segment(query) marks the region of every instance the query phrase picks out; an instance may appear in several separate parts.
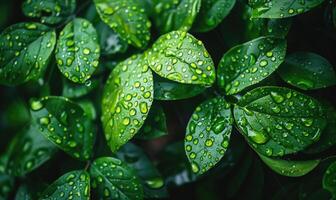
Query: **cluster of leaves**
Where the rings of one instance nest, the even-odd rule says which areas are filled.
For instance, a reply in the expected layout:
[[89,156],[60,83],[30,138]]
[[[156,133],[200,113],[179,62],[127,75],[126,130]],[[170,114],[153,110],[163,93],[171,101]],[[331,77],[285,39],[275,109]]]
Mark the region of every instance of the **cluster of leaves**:
[[[23,181],[14,194],[16,199],[125,199],[164,198],[168,196],[167,187],[171,184],[179,185],[201,179],[225,168],[230,168],[231,156],[243,153],[234,138],[238,132],[265,165],[282,176],[297,177],[321,170],[317,180],[327,192],[322,194],[336,197],[336,157],[321,156],[336,144],[336,112],[332,104],[324,99],[311,96],[310,92],[336,85],[336,71],[327,59],[313,52],[299,51],[288,54],[286,37],[291,26],[293,17],[307,12],[317,7],[332,6],[331,18],[336,26],[336,8],[334,4],[318,0],[252,0],[246,1],[222,0],[95,0],[79,4],[76,0],[25,0],[21,6],[25,16],[41,22],[25,22],[14,24],[3,30],[0,36],[0,84],[10,86],[36,84],[39,92],[29,100],[29,108],[20,108],[28,122],[13,138],[0,158],[0,199],[6,199],[14,187],[16,180],[29,176],[58,155],[60,150],[79,162],[60,171],[64,174],[40,191],[34,191]],[[164,152],[169,158],[155,165],[142,149],[131,142],[153,140],[168,135],[165,110],[161,107],[163,102],[189,99],[201,95],[203,100],[194,110],[185,129],[184,143],[169,144]],[[203,43],[190,33],[201,34],[212,31],[219,27],[234,8],[244,10],[242,17],[246,23],[245,42],[236,43],[217,60],[213,59]],[[244,162],[249,163],[245,171],[235,174],[238,186],[252,164],[260,171],[260,162],[249,157]],[[61,92],[54,90],[58,79],[62,85]],[[229,194],[237,193],[230,187]],[[167,163],[182,163],[172,166]],[[56,65],[61,73],[55,72]],[[157,167],[163,169],[161,174]]]

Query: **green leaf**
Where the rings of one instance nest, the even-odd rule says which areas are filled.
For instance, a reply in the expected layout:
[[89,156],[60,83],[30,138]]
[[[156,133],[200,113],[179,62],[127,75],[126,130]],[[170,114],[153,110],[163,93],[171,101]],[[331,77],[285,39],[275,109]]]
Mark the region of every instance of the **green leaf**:
[[29,128],[25,128],[18,134],[14,138],[10,144],[8,152],[9,158],[8,157],[7,172],[10,174],[16,176],[23,176],[37,168],[47,161],[56,153],[57,149],[52,143],[45,139],[45,137],[41,135],[36,127],[30,126]]
[[332,65],[324,58],[314,53],[306,52],[298,52],[288,55],[285,61],[278,70],[280,77],[288,83],[303,90],[309,90],[323,88],[331,86],[336,84],[336,74],[334,69]]
[[51,184],[42,194],[40,198],[40,200],[51,200],[55,199],[64,200],[70,199],[75,200],[89,200],[90,198],[90,177],[88,173],[88,172],[81,170],[75,170],[77,171],[72,171],[67,173],[63,175]]
[[239,129],[249,143],[261,154],[269,156],[281,156],[297,152],[302,150],[318,140],[325,126],[326,122],[323,110],[319,102],[312,98],[301,93],[286,88],[274,87],[261,87],[253,90],[244,95],[235,106],[234,113],[234,117],[237,123]]
[[95,160],[92,164],[90,168],[90,173],[92,181],[92,186],[97,193],[99,199],[118,199],[122,200],[135,199],[143,199],[143,189],[140,181],[135,171],[130,167],[120,160],[115,158],[109,157],[102,157]]
[[329,191],[333,196],[333,198],[336,198],[336,162],[333,162],[327,169],[323,177],[323,188]]
[[187,127],[185,139],[185,151],[191,165],[193,172],[197,174],[203,174],[219,162],[219,160],[223,157],[228,146],[232,128],[233,118],[231,114],[230,104],[227,103],[222,97],[211,99],[206,101],[197,107],[190,120]]
[[42,134],[58,147],[70,155],[81,160],[88,160],[92,154],[94,139],[91,120],[89,118],[80,106],[66,98],[62,97],[45,97],[35,101],[31,101],[31,108],[32,124],[37,127]]
[[100,49],[97,38],[97,33],[95,29],[89,21],[80,18],[76,18],[65,26],[65,28],[61,31],[59,41],[58,39],[57,46],[56,54],[57,64],[59,69],[66,78],[76,83],[83,83],[90,78],[99,65]]
[[200,40],[198,40],[188,33],[180,31],[173,31],[162,36],[154,43],[152,47],[145,55],[149,65],[153,71],[162,77],[181,83],[204,85],[209,86],[213,84],[215,80],[215,73],[214,64],[209,54]]
[[155,24],[160,33],[166,33],[172,31],[179,30],[187,32],[192,26],[196,17],[199,12],[201,5],[201,0],[154,0],[155,4],[153,18]]
[[44,25],[37,23],[19,23],[11,26],[4,30],[0,36],[0,84],[13,85],[21,84],[30,80],[36,80],[42,77],[48,64],[49,59],[56,43],[56,34],[54,30]]
[[139,2],[135,0],[116,0],[112,1],[106,0],[94,0],[97,10],[103,22],[107,24],[125,40],[130,44],[136,47],[141,48],[146,47],[150,39],[150,30],[151,24],[146,15],[145,10]]
[[249,5],[253,8],[253,12],[252,17],[259,18],[278,18],[291,17],[308,11],[321,4],[325,0],[289,0],[285,1],[281,0],[249,0]]
[[14,187],[14,178],[4,173],[0,172],[0,183],[1,187],[0,194],[0,199],[3,200],[9,199],[9,195],[11,191]]
[[200,32],[205,32],[209,31],[213,29],[220,24],[220,23],[230,12],[233,8],[236,2],[236,0],[202,0],[202,2],[200,12],[197,17],[193,26],[193,30]]
[[102,121],[105,134],[108,144],[112,151],[115,152],[135,135],[144,123],[153,101],[153,78],[152,73],[142,56],[136,55],[118,64],[111,73],[106,83],[102,99]]
[[219,64],[217,74],[219,87],[229,95],[235,94],[250,86],[259,82],[267,77],[276,70],[283,61],[286,53],[286,40],[268,36],[266,37],[261,37],[240,45],[234,47],[225,53]]
[[41,22],[43,23],[52,24],[56,24],[61,22],[65,20],[71,15],[72,15],[75,10],[76,6],[76,0],[25,0],[22,6],[23,12],[27,17],[37,18],[41,18]]
[[88,94],[98,87],[100,81],[96,79],[88,80],[84,83],[86,84],[77,84],[67,80],[67,79],[64,78],[63,81],[63,85],[62,96],[69,98],[79,98],[84,96]]
[[297,161],[291,160],[284,160],[273,158],[272,158],[259,154],[259,156],[263,162],[275,172],[281,175],[291,177],[298,177],[303,176],[307,174],[313,170],[320,162],[320,160]]

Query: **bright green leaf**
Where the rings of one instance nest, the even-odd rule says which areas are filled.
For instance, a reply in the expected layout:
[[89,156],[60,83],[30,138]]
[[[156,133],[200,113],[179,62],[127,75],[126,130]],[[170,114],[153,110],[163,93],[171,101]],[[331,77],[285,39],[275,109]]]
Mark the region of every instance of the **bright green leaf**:
[[248,142],[261,154],[269,156],[281,156],[297,152],[302,150],[318,140],[325,126],[326,122],[323,110],[319,102],[312,98],[301,93],[286,88],[274,87],[261,87],[253,90],[244,95],[235,106],[234,112],[234,116],[240,131],[245,137]]
[[102,121],[105,134],[108,144],[112,151],[115,152],[135,135],[142,126],[147,116],[153,101],[153,78],[152,73],[142,56],[138,55],[130,58],[122,62],[116,66],[110,75],[106,83],[102,99]]
[[267,36],[269,37],[261,37],[240,45],[234,47],[225,53],[219,64],[217,76],[218,76],[218,86],[229,95],[235,94],[246,88],[259,82],[267,77],[276,70],[283,61],[286,53],[286,40]]
[[323,188],[327,190],[332,194],[335,199],[336,197],[336,162],[333,162],[327,169],[324,175],[323,180]]
[[97,68],[99,64],[100,50],[97,38],[97,33],[95,29],[90,22],[84,19],[76,18],[65,26],[65,28],[61,31],[59,40],[57,44],[56,57],[58,67],[65,77],[72,81],[76,83],[83,83],[90,78],[93,73]]
[[48,64],[49,59],[56,43],[56,34],[54,30],[44,25],[37,23],[19,23],[11,26],[4,30],[0,36],[0,83],[8,85],[16,85],[32,80],[36,80],[42,77]]
[[187,127],[185,139],[185,151],[191,165],[193,172],[197,174],[203,174],[215,165],[223,157],[228,146],[232,128],[233,119],[231,113],[230,105],[223,98],[219,97],[219,98],[210,99],[197,107],[190,120]]

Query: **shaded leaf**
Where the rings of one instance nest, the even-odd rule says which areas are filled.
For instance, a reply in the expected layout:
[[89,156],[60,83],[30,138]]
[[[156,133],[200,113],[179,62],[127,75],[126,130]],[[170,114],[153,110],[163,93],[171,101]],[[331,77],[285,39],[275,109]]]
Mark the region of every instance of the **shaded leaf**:
[[62,96],[69,98],[77,98],[82,97],[88,94],[98,87],[99,83],[100,83],[99,80],[96,79],[88,80],[84,83],[86,84],[77,84],[70,81],[64,78],[63,81],[63,85]]
[[336,162],[333,162],[327,169],[323,177],[323,188],[327,190],[332,194],[333,198],[336,198]]

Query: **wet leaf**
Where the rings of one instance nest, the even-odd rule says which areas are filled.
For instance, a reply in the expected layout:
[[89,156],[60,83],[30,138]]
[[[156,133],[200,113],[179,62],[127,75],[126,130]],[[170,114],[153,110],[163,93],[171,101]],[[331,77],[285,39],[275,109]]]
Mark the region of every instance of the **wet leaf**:
[[139,2],[135,0],[116,0],[112,1],[104,0],[94,0],[97,10],[103,22],[107,24],[125,40],[130,44],[136,47],[141,48],[146,47],[150,39],[150,30],[151,24],[146,15],[145,10]]
[[155,4],[153,16],[154,21],[157,28],[162,34],[172,31],[179,30],[187,32],[192,26],[196,17],[199,12],[201,5],[201,0],[154,0]]
[[46,97],[36,100],[31,101],[31,108],[32,124],[37,127],[42,134],[58,147],[75,158],[82,160],[88,160],[92,153],[94,138],[91,121],[81,107],[77,104],[64,97],[51,97]]
[[27,17],[37,18],[41,18],[41,23],[54,24],[60,23],[61,22],[65,20],[72,15],[75,10],[76,6],[76,0],[25,0],[22,6],[23,12]]
[[224,155],[228,147],[232,128],[233,119],[231,113],[230,105],[223,98],[219,97],[206,101],[197,107],[190,120],[187,127],[185,139],[185,151],[191,165],[193,172],[197,174],[203,174],[219,162],[219,161]]
[[233,8],[236,2],[236,0],[202,0],[200,12],[197,17],[193,26],[193,30],[196,31],[201,32],[205,32],[209,31],[213,29],[220,24],[220,23],[230,12]]
[[323,188],[327,190],[332,194],[333,198],[336,198],[336,162],[333,162],[327,169],[323,177]]
[[321,4],[325,0],[289,0],[285,1],[281,0],[249,0],[249,5],[253,8],[253,12],[252,17],[259,18],[279,18],[290,17],[307,12],[308,11]]
[[56,56],[57,64],[59,69],[66,78],[76,83],[85,83],[91,76],[98,67],[99,64],[100,50],[97,37],[97,33],[95,29],[89,21],[80,18],[76,18],[65,26],[65,28],[61,31],[59,39],[57,45]]
[[235,94],[250,86],[255,84],[266,78],[277,69],[284,60],[286,52],[286,40],[268,36],[266,37],[261,37],[240,45],[234,47],[224,54],[219,64],[217,74],[219,87],[229,95]]
[[0,199],[2,200],[9,199],[9,195],[11,191],[14,187],[14,178],[4,173],[0,172],[0,183],[1,187],[0,194]]
[[127,59],[116,66],[110,75],[106,83],[102,100],[102,121],[106,139],[111,150],[115,152],[135,135],[142,126],[147,116],[153,101],[153,78],[152,73],[142,56],[138,55]]
[[336,84],[336,74],[334,69],[332,65],[324,58],[317,54],[308,52],[298,52],[288,55],[285,61],[278,70],[280,77],[288,83],[303,90],[309,90],[323,88],[331,86]]
[[110,157],[102,157],[95,160],[92,164],[90,168],[90,174],[92,181],[92,187],[96,192],[99,199],[118,199],[122,200],[135,199],[143,199],[143,189],[140,181],[135,171],[125,163],[118,159]]
[[211,86],[215,80],[215,73],[214,64],[209,54],[200,40],[198,40],[188,33],[180,31],[173,31],[162,36],[154,43],[152,47],[145,55],[149,65],[152,70],[162,77],[181,83],[201,85]]
[[63,81],[63,85],[62,96],[69,98],[79,98],[84,96],[88,94],[97,88],[100,82],[96,79],[88,80],[84,83],[86,84],[77,84],[70,81],[64,78]]
[[244,95],[235,106],[234,112],[234,116],[240,131],[245,137],[248,142],[260,153],[267,156],[281,156],[294,153],[302,150],[319,140],[321,133],[326,125],[326,121],[321,104],[314,99],[303,94],[290,89],[277,87],[261,87],[253,90]]
[[0,36],[0,84],[11,85],[16,85],[32,80],[36,80],[43,76],[44,73],[48,64],[49,59],[56,43],[56,34],[54,30],[44,25],[37,23],[19,23],[11,26],[4,30]]
[[69,199],[76,200],[89,200],[90,198],[90,178],[89,174],[85,171],[81,170],[75,170],[77,171],[72,171],[67,173],[63,175],[51,184],[42,194],[40,198],[40,200],[52,200],[56,199],[63,200]]

